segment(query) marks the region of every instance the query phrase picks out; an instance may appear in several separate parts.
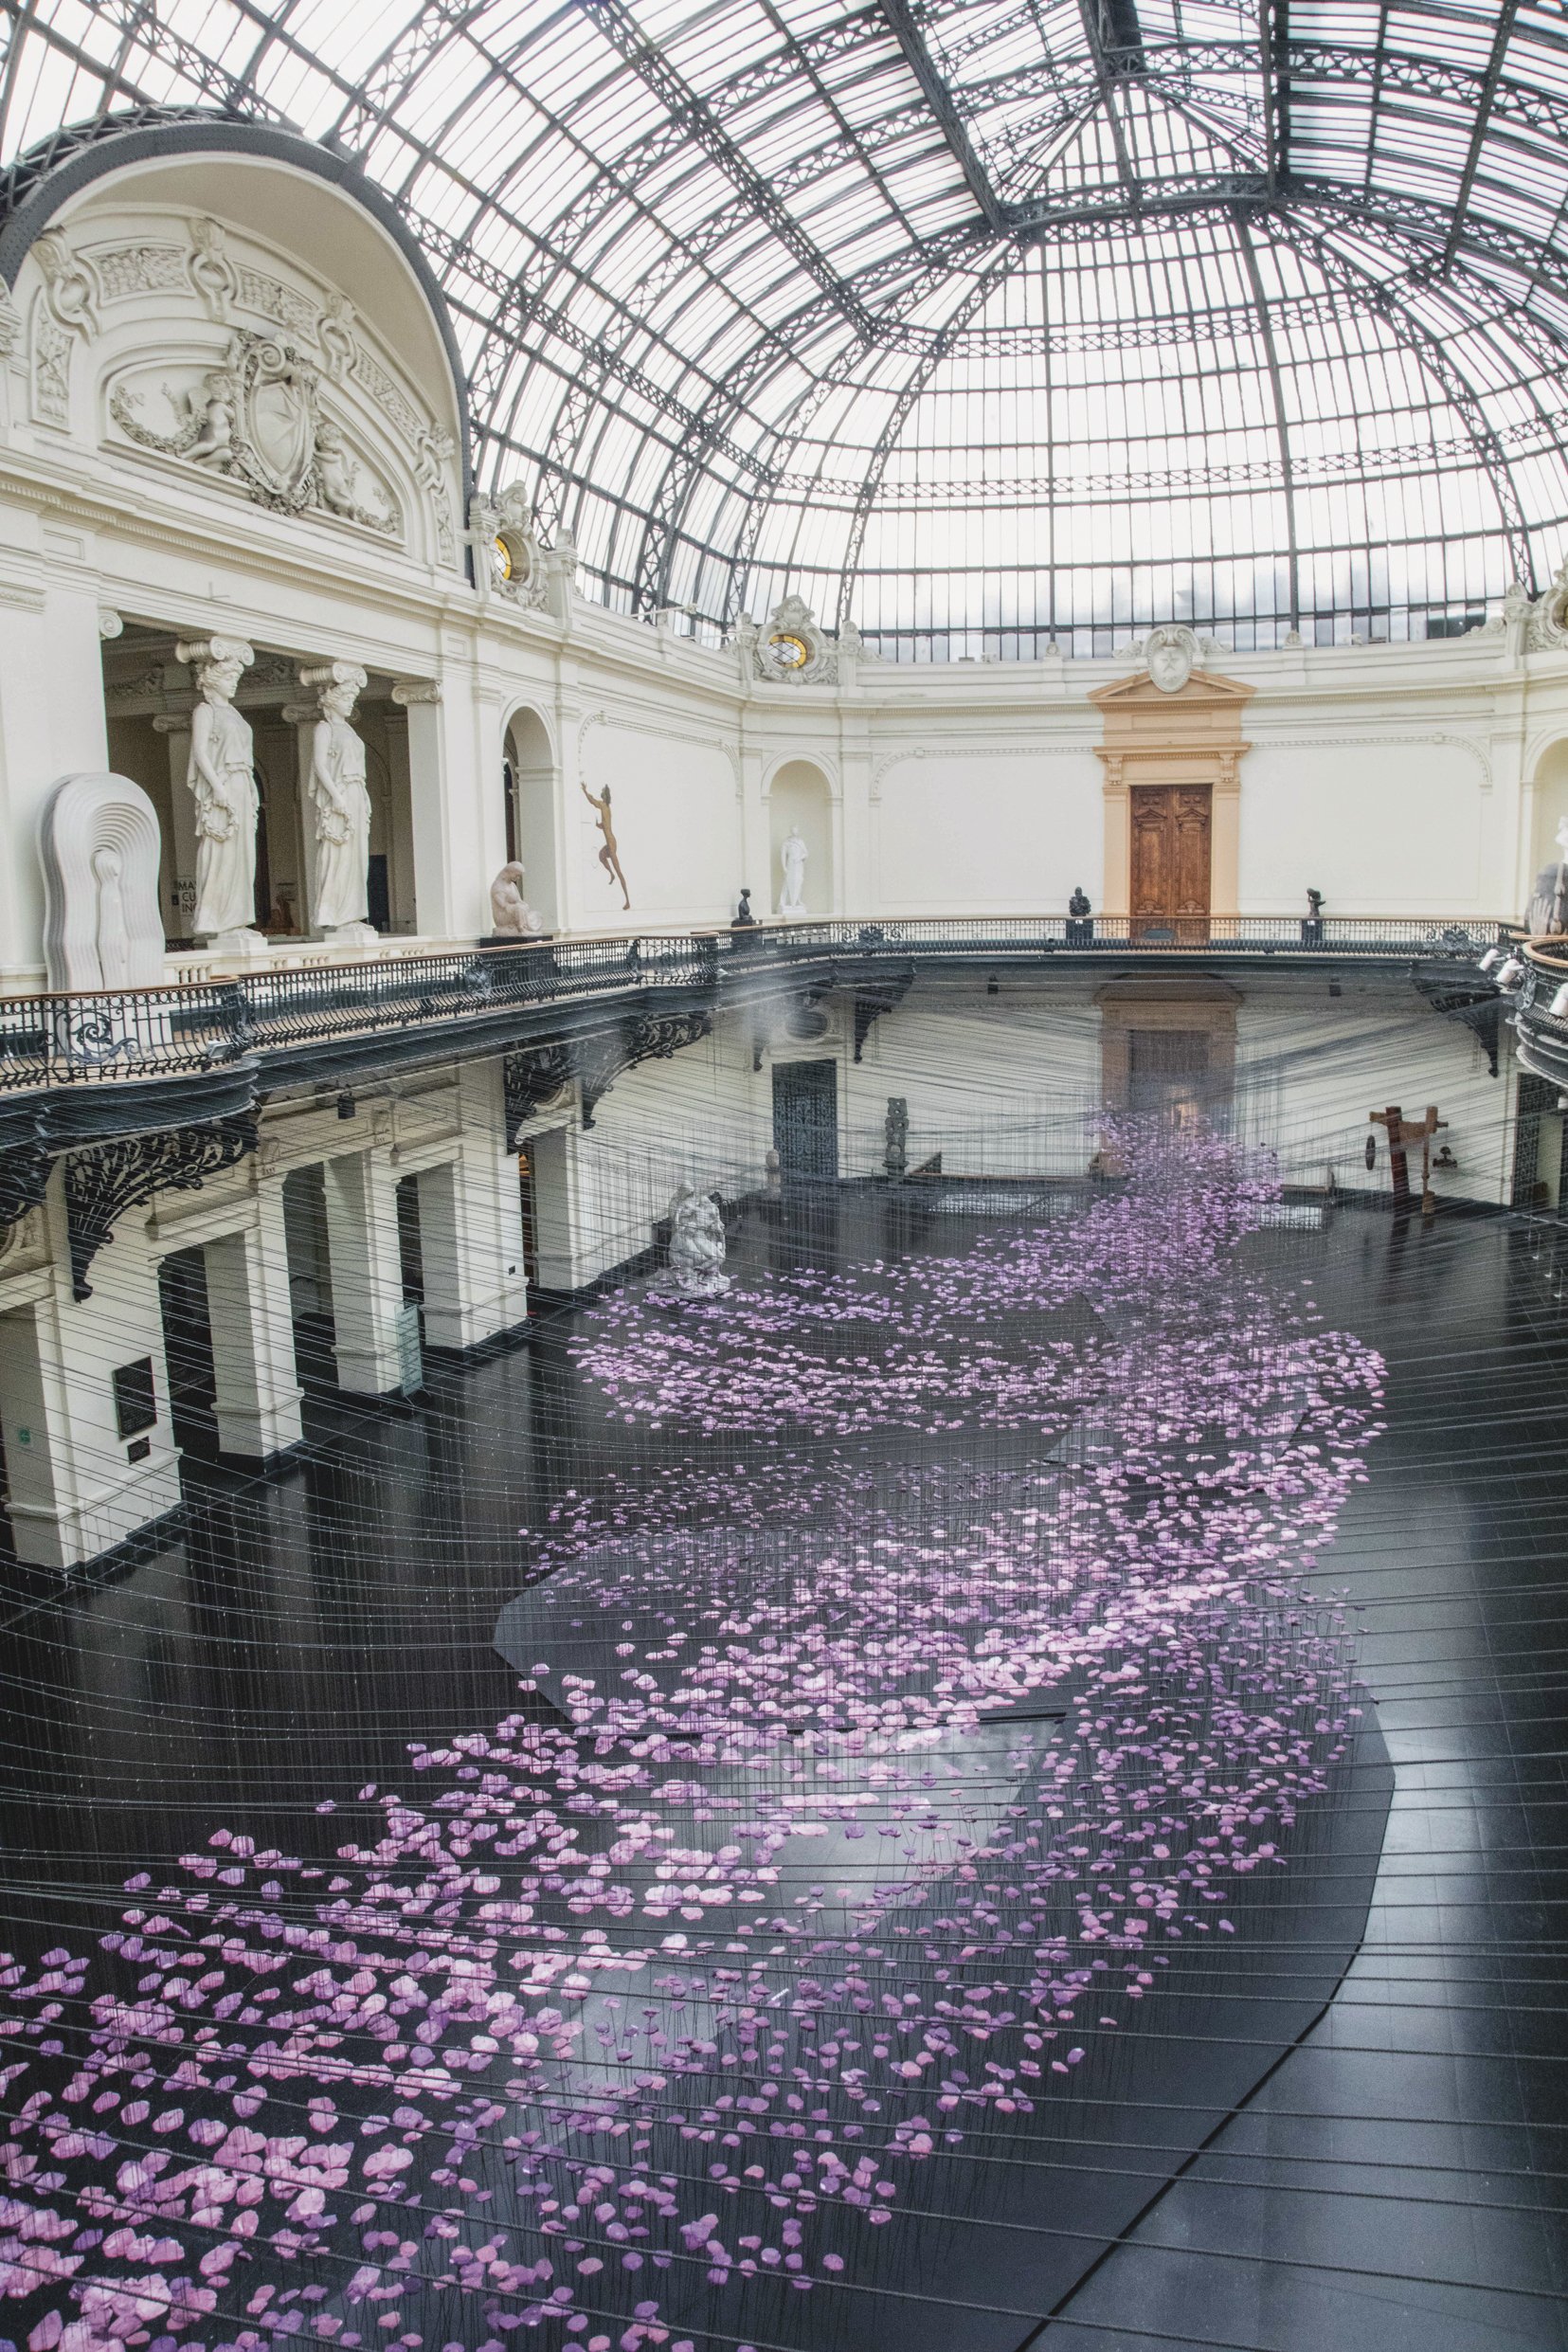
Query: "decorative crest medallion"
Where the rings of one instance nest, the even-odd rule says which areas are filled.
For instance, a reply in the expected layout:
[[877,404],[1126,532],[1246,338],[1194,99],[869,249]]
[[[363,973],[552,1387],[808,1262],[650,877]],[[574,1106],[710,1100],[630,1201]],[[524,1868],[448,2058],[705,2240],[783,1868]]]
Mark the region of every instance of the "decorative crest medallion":
[[790,594],[784,598],[751,645],[756,676],[774,682],[834,683],[838,678],[838,646],[830,641],[801,596]]
[[133,443],[169,456],[186,459],[229,480],[259,504],[295,516],[316,510],[385,535],[396,535],[402,525],[395,505],[377,484],[371,505],[361,496],[361,467],[350,452],[343,429],[321,406],[321,370],[280,338],[239,329],[231,338],[226,366],[207,371],[197,389],[181,393],[166,385],[163,394],[179,422],[173,433],[159,433],[143,419],[146,392],[120,386],[110,395],[110,414]]

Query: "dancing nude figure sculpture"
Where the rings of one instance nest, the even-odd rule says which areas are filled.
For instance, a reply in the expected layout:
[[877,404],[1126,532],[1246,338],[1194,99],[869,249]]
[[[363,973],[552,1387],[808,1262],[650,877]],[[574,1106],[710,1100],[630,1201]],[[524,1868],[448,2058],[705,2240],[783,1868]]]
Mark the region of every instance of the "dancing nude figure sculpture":
[[607,785],[598,796],[589,791],[586,784],[581,784],[584,796],[595,810],[603,840],[598,854],[598,860],[613,882],[619,883],[622,891],[624,907],[629,911],[630,903],[629,891],[619,859],[618,846],[611,820],[611,793]]

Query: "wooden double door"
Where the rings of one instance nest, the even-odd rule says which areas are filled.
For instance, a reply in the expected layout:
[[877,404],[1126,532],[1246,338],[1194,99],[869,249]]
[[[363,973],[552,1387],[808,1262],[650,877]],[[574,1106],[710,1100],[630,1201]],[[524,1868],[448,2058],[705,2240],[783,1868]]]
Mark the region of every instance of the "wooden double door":
[[1131,866],[1129,904],[1131,937],[1151,940],[1166,938],[1179,945],[1205,945],[1209,939],[1212,850],[1212,787],[1206,784],[1131,787]]

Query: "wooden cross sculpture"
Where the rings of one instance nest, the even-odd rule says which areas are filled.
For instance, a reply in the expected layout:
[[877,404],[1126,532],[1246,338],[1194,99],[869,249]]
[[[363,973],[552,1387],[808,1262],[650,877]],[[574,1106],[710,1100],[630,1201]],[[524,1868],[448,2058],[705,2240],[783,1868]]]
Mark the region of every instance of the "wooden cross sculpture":
[[1422,1121],[1405,1120],[1399,1106],[1391,1106],[1369,1114],[1369,1122],[1384,1126],[1387,1133],[1395,1208],[1408,1210],[1412,1203],[1407,1157],[1407,1150],[1418,1141],[1422,1151],[1422,1215],[1431,1217],[1436,1210],[1436,1197],[1430,1185],[1432,1141],[1436,1132],[1449,1125],[1439,1118],[1436,1106],[1428,1106]]

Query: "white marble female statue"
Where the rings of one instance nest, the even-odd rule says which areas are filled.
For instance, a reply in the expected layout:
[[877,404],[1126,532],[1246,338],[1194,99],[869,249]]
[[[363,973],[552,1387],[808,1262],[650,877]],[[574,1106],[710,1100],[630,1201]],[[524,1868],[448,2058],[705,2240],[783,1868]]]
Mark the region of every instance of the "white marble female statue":
[[315,810],[314,927],[327,935],[344,943],[370,942],[378,936],[368,922],[368,877],[371,811],[366,778],[366,747],[349,723],[367,674],[355,664],[337,662],[300,672],[302,684],[319,687],[319,716],[313,731],[308,792]]
[[229,951],[265,953],[267,944],[254,928],[256,843],[260,801],[255,776],[252,731],[233,701],[243,671],[255,660],[251,646],[242,641],[219,637],[176,647],[177,658],[192,664],[201,698],[192,714],[188,784],[195,802],[197,842],[194,933]]
[[543,916],[525,899],[524,889],[526,876],[523,863],[511,859],[499,872],[491,885],[492,934],[496,937],[530,937],[539,935],[544,930]]
[[783,886],[779,902],[779,913],[784,915],[797,915],[805,914],[803,895],[805,870],[808,854],[806,844],[796,827],[792,826],[781,848]]

